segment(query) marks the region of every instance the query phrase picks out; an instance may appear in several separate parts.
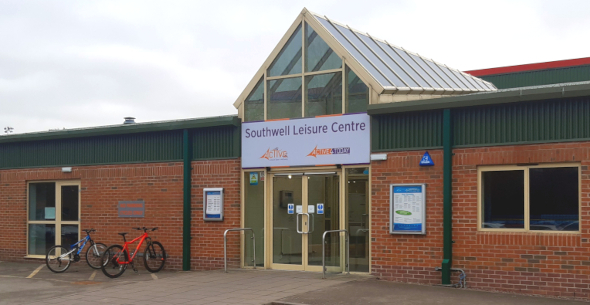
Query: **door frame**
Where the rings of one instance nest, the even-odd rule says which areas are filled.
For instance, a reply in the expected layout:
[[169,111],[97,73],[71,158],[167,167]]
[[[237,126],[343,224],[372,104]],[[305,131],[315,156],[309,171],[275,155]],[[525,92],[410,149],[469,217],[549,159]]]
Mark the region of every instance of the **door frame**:
[[[369,274],[371,273],[372,263],[372,238],[373,234],[372,229],[372,168],[371,164],[358,164],[360,165],[333,166],[311,167],[285,168],[262,168],[242,169],[240,177],[241,213],[241,227],[245,227],[245,200],[244,183],[246,183],[245,176],[245,172],[262,172],[266,176],[263,182],[264,188],[264,252],[259,255],[264,255],[264,269],[274,269],[272,261],[273,256],[272,251],[272,230],[266,228],[273,228],[272,209],[272,202],[273,198],[272,189],[272,177],[278,173],[313,172],[329,172],[336,171],[340,178],[340,228],[346,228],[346,216],[347,206],[346,202],[347,182],[346,170],[350,168],[368,168],[369,172],[368,179],[368,197],[367,201],[369,214],[368,221],[369,237],[368,235],[369,246]],[[240,254],[241,268],[252,268],[249,262],[244,262],[244,252],[245,254],[244,238],[240,238]],[[344,255],[341,255],[341,266],[344,266]],[[345,251],[345,243],[341,242],[342,247],[340,251]],[[300,266],[299,269],[291,269],[287,268],[283,270],[303,270]],[[367,272],[350,272],[352,273],[367,274]],[[316,271],[321,272],[321,265]],[[276,264],[282,266],[289,266],[291,265]],[[241,232],[242,237],[245,235]]]

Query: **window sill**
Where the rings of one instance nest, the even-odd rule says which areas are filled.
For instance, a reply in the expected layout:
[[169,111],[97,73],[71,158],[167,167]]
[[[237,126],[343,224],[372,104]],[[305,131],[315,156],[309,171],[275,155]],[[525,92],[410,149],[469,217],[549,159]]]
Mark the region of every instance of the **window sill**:
[[533,234],[564,234],[577,235],[581,235],[581,231],[561,231],[539,230],[533,230],[511,229],[478,229],[477,233],[495,233],[499,234],[508,233]]
[[27,255],[22,258],[29,259],[45,259],[45,255]]

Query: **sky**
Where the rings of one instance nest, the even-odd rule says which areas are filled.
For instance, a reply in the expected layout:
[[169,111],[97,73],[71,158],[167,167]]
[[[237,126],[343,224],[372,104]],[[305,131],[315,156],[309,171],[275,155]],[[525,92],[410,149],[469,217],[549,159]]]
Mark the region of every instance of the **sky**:
[[590,57],[590,17],[590,0],[433,1],[344,1],[340,0],[282,1],[169,1],[63,1],[1,0],[0,5],[0,135],[8,125],[17,133],[121,124],[126,116],[136,117],[137,122],[159,121],[236,114],[233,104],[304,7],[312,11],[457,69],[469,70],[586,57]]

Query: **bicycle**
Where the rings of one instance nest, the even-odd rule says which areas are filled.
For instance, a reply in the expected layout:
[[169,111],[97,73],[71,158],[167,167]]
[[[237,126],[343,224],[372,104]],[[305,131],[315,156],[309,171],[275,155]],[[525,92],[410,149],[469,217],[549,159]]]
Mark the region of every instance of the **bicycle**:
[[95,243],[90,236],[90,233],[97,231],[94,229],[81,230],[86,232],[87,236],[79,241],[75,244],[70,246],[71,250],[68,251],[67,248],[61,245],[56,245],[49,249],[46,255],[46,265],[53,273],[61,273],[66,271],[69,267],[72,261],[76,262],[80,261],[80,254],[89,241],[91,245],[85,255],[87,263],[91,268],[96,269],[101,268],[102,257],[107,247],[105,244],[99,243]]
[[[116,278],[122,275],[126,270],[128,265],[130,265],[136,273],[138,272],[134,265],[134,259],[142,246],[143,242],[147,240],[147,245],[143,254],[144,265],[147,270],[152,273],[159,272],[164,266],[166,259],[166,253],[161,243],[157,241],[152,241],[147,232],[157,230],[157,227],[151,229],[144,227],[140,228],[132,228],[138,230],[144,230],[143,234],[129,242],[127,242],[125,236],[128,233],[117,233],[123,237],[124,242],[123,246],[119,245],[111,245],[104,253],[102,259],[103,263],[101,267],[102,272],[109,278]],[[136,250],[129,254],[129,245],[134,243],[139,240]]]

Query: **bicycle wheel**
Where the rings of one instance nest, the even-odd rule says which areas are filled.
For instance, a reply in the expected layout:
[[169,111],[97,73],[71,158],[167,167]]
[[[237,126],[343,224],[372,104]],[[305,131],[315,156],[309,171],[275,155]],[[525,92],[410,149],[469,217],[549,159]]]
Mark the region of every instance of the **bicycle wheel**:
[[127,252],[123,250],[122,246],[118,245],[112,245],[106,249],[102,256],[101,270],[107,277],[112,278],[116,278],[122,275],[125,271],[128,265],[129,264],[120,264],[124,262],[129,262],[129,258]]
[[[94,245],[90,246],[86,252],[86,260],[89,266],[94,269],[100,269],[103,261],[102,260],[102,256],[107,248],[107,246],[101,243],[95,243]],[[108,260],[104,261],[108,263]]]
[[152,273],[159,272],[164,266],[166,259],[166,253],[161,243],[156,241],[151,243],[144,251],[144,255],[143,257],[144,261],[144,265],[147,270]]
[[46,255],[46,265],[52,272],[59,273],[65,272],[69,267],[72,261],[72,254],[64,247],[60,245],[56,245],[49,249]]

